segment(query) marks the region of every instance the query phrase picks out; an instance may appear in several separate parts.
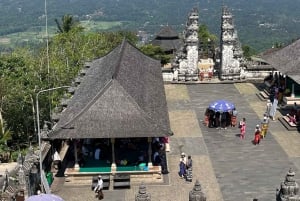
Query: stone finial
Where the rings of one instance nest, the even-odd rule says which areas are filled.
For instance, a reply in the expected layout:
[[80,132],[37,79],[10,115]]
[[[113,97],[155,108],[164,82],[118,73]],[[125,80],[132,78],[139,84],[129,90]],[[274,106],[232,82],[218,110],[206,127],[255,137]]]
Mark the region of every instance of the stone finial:
[[206,201],[206,198],[203,192],[202,193],[201,185],[199,181],[200,180],[196,180],[195,184],[192,191],[190,191],[189,196],[189,201]]
[[286,176],[286,178],[284,182],[287,184],[289,183],[291,185],[295,185],[295,183],[296,183],[294,178],[295,174],[295,172],[291,169],[293,168],[290,168]]
[[146,187],[143,182],[139,187],[139,191],[135,198],[135,201],[151,201],[151,196],[148,192],[147,194]]

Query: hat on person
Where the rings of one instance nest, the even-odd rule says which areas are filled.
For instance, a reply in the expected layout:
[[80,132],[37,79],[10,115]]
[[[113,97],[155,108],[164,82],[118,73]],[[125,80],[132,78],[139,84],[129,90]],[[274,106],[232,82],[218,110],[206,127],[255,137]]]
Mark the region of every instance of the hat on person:
[[101,175],[98,175],[98,178],[101,178]]
[[185,153],[183,152],[182,151],[181,156],[185,156]]
[[257,124],[256,127],[257,128],[260,126]]

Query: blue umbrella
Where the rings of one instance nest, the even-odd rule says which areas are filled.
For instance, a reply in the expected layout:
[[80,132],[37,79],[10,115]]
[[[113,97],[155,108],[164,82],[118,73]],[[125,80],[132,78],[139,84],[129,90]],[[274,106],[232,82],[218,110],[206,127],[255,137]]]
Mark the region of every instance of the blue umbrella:
[[40,194],[38,195],[34,195],[29,197],[24,201],[64,201],[63,199],[56,195],[52,194]]
[[234,109],[235,107],[235,106],[232,102],[225,100],[217,100],[209,104],[209,109],[220,112],[227,112]]

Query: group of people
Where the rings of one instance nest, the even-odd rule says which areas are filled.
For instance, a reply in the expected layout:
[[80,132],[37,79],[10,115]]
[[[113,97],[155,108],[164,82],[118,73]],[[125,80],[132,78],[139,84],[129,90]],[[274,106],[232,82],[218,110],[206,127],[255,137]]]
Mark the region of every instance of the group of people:
[[214,127],[218,129],[220,128],[223,129],[227,129],[227,127],[235,127],[237,123],[237,111],[235,108],[232,110],[223,112],[211,110],[208,107],[205,113],[205,120],[204,122],[207,127],[212,128]]
[[[261,125],[257,124],[254,131],[254,135],[253,144],[258,145],[263,138],[264,138],[266,134],[268,129],[269,119],[267,115],[265,114],[264,113],[264,117],[261,123]],[[240,135],[240,139],[242,140],[245,139],[246,129],[246,118],[243,118],[242,121],[239,122]]]
[[190,155],[189,154],[187,158],[185,153],[181,153],[180,159],[179,162],[179,175],[182,179],[183,178],[187,179],[187,175],[188,171],[191,171],[192,167],[192,159]]

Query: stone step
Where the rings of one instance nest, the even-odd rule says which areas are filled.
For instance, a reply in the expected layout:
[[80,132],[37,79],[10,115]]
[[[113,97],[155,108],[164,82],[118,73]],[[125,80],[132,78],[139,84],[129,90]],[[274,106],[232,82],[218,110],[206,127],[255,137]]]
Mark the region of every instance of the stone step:
[[288,131],[297,131],[299,128],[299,126],[291,126],[284,117],[279,117],[278,119]]
[[262,92],[258,92],[260,93],[256,93],[257,97],[262,101],[266,101],[270,98],[268,96],[267,98],[265,94],[262,94]]

